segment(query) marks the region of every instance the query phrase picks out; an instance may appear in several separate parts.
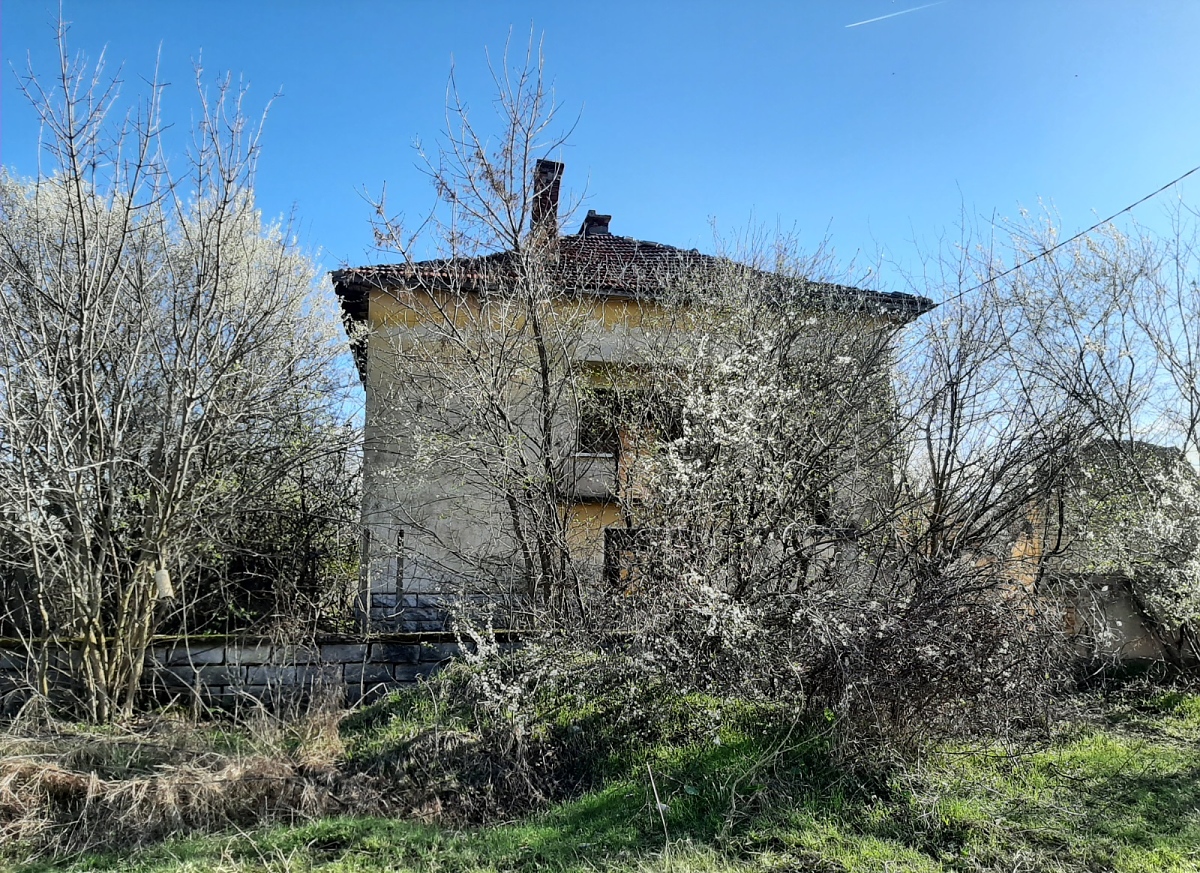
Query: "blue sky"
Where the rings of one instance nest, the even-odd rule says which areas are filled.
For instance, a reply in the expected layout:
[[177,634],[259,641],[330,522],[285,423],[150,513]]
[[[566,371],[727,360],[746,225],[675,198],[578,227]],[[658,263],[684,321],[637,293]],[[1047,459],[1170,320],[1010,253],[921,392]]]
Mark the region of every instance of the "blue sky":
[[[1128,204],[1200,162],[1200,63],[1196,62],[1200,4],[1189,0],[953,0],[850,28],[846,25],[920,6],[919,0],[826,0],[822,2],[603,2],[579,3],[224,0],[63,0],[72,49],[122,65],[127,96],[152,72],[159,47],[178,147],[193,109],[192,61],[201,57],[209,78],[227,70],[251,83],[252,109],[280,91],[268,118],[258,192],[260,205],[272,216],[295,211],[302,241],[330,268],[387,259],[370,251],[369,208],[362,195],[387,183],[390,204],[415,214],[430,204],[433,191],[416,167],[412,140],[432,141],[443,126],[447,77],[453,60],[460,88],[481,117],[492,98],[484,50],[499,55],[510,32],[523,45],[532,25],[543,37],[547,67],[565,116],[580,119],[565,151],[567,190],[588,195],[583,207],[613,214],[613,233],[711,250],[711,221],[730,234],[753,222],[796,230],[803,245],[814,246],[828,234],[841,260],[878,252],[911,267],[914,242],[929,248],[954,231],[962,209],[990,220],[1051,202],[1070,233]],[[3,0],[0,16],[4,77],[0,100],[0,159],[21,174],[35,171],[37,130],[33,113],[18,93],[12,68],[53,72],[53,0]],[[1152,222],[1163,212],[1162,198],[1138,208],[1137,218]],[[896,276],[886,270],[879,280],[891,291]]]

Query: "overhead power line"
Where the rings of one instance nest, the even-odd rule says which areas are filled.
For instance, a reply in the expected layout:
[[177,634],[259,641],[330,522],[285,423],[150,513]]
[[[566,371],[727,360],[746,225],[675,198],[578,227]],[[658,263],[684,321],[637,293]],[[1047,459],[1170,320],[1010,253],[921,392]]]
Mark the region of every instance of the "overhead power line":
[[1012,267],[976,285],[959,292],[935,304],[934,308],[952,302],[1003,278],[1051,254],[1057,250],[1109,223],[1124,213],[1128,212],[1199,171],[1200,166],[1196,166],[1152,192],[1089,227]]

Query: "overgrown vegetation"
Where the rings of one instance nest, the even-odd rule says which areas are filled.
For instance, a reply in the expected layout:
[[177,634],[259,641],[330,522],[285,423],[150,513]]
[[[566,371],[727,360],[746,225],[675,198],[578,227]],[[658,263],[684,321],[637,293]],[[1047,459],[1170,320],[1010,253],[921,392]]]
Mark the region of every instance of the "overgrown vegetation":
[[30,714],[7,726],[0,738],[0,843],[33,856],[64,856],[89,848],[143,845],[180,833],[221,831],[233,827],[259,826],[270,821],[303,821],[344,810],[347,802],[364,811],[382,811],[377,795],[363,779],[357,782],[336,767],[344,749],[337,730],[341,716],[334,708],[319,706],[272,715],[262,709],[237,724],[222,720],[198,721],[182,713],[164,713],[143,717],[122,727],[72,724]]
[[[59,735],[17,745],[8,738],[0,807],[10,828],[15,797],[26,803],[37,789],[58,817],[4,850],[27,873],[50,865],[81,870],[641,870],[1051,870],[1183,871],[1200,869],[1200,825],[1193,813],[1200,800],[1200,693],[1137,685],[1103,695],[1076,695],[1060,700],[1061,726],[1054,731],[940,744],[905,765],[867,749],[840,746],[834,721],[797,722],[794,711],[695,696],[614,694],[592,706],[549,702],[524,742],[534,772],[550,773],[537,786],[543,798],[519,814],[504,806],[514,793],[512,751],[490,747],[489,721],[468,707],[444,706],[461,695],[463,671],[366,708],[342,723],[339,738],[328,732],[332,719],[266,722],[219,731],[178,722],[146,724],[136,733],[62,728]],[[40,783],[27,775],[38,754],[56,753],[62,769],[45,767]],[[65,805],[71,779],[92,779],[91,796],[77,789],[73,806]],[[192,788],[201,761],[217,762],[203,788]],[[363,818],[370,809],[404,817]],[[349,800],[359,816],[338,816]],[[275,779],[286,788],[252,788]],[[14,756],[25,756],[24,772],[12,764]],[[158,841],[191,832],[212,835]],[[152,844],[130,855],[131,843]]]
[[[569,695],[571,681],[740,699],[751,705],[794,707],[805,720],[829,710],[847,736],[909,748],[947,728],[1035,721],[1062,672],[1062,606],[1037,591],[1038,564],[1014,553],[1015,533],[1079,447],[1103,430],[1083,372],[1064,363],[1058,391],[1037,383],[1038,349],[1057,337],[1058,325],[1015,326],[994,283],[934,314],[927,290],[883,295],[783,236],[712,255],[618,237],[594,214],[574,236],[559,233],[560,164],[541,156],[559,150],[555,104],[534,45],[495,68],[497,135],[491,135],[452,88],[451,125],[426,164],[439,201],[418,229],[424,248],[378,203],[378,236],[404,263],[335,273],[339,293],[404,316],[368,318],[373,466],[368,475],[371,574],[381,591],[457,599],[457,626],[486,650],[493,625],[533,630],[517,665],[499,669],[477,688],[479,708],[513,720],[511,747],[523,755],[527,717],[553,688]],[[957,275],[990,275],[995,264],[964,250]],[[893,370],[903,372],[902,394],[893,392]]]
[[59,69],[50,77],[24,76],[20,86],[42,121],[40,175],[26,180],[0,170],[0,635],[21,641],[28,657],[16,678],[10,672],[0,693],[19,700],[34,693],[99,723],[132,716],[151,638],[160,629],[192,631],[251,626],[309,630],[322,614],[347,615],[357,574],[357,431],[344,412],[344,350],[330,305],[314,294],[316,270],[285,224],[264,220],[253,199],[261,131],[248,123],[243,110],[244,91],[221,79],[210,92],[198,81],[199,110],[184,161],[169,162],[159,83],[150,81],[145,97],[125,111],[119,104],[120,82],[68,52],[63,22],[58,33]]

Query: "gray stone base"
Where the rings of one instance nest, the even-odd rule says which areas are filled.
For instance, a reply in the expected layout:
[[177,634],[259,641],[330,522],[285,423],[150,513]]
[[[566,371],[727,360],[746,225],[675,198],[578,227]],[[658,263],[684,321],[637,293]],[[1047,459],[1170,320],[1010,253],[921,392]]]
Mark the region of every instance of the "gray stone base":
[[[459,653],[459,646],[451,635],[409,633],[319,640],[304,645],[280,644],[261,638],[166,639],[156,642],[148,653],[143,685],[148,697],[160,703],[176,702],[234,707],[263,704],[270,707],[323,694],[349,706],[410,685],[436,671]],[[30,671],[24,651],[0,648],[0,711],[15,709],[31,695]]]
[[450,631],[449,604],[443,594],[415,594],[371,593],[370,622],[372,630],[382,632],[437,633]]

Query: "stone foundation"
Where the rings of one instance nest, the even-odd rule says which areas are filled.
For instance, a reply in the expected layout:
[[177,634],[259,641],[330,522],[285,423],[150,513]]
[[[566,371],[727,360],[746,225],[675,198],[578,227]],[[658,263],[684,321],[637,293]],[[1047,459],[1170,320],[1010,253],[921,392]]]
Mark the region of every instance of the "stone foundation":
[[370,628],[379,631],[436,634],[446,632],[450,625],[450,610],[445,597],[439,594],[372,592],[370,596]]
[[[287,701],[308,699],[315,695],[329,695],[348,705],[368,701],[392,690],[406,687],[433,673],[461,652],[453,636],[445,633],[404,633],[355,638],[326,638],[303,644],[281,644],[265,638],[241,637],[167,638],[156,640],[149,651],[142,685],[149,699],[161,703],[198,703],[228,707],[263,704],[273,707]],[[24,651],[18,648],[0,648],[0,711],[13,711],[30,696],[33,671]],[[65,669],[67,654],[60,651],[52,660],[60,674],[75,672]]]

